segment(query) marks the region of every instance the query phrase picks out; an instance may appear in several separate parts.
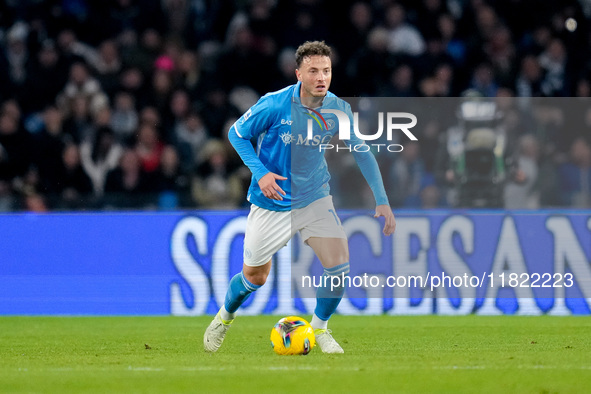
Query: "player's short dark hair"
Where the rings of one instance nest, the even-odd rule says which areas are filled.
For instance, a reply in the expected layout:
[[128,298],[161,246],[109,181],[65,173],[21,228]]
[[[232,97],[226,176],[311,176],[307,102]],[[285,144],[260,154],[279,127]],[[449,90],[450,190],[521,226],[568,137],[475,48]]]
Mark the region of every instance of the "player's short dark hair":
[[311,56],[331,56],[331,48],[323,41],[307,41],[299,46],[296,52],[296,67],[300,68],[304,58]]

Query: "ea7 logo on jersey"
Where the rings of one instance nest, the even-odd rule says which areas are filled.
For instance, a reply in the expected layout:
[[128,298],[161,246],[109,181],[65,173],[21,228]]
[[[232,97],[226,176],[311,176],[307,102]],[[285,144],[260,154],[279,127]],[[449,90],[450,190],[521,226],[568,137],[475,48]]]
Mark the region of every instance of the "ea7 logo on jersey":
[[292,120],[281,119],[281,124],[284,125],[292,125],[293,120],[292,122]]

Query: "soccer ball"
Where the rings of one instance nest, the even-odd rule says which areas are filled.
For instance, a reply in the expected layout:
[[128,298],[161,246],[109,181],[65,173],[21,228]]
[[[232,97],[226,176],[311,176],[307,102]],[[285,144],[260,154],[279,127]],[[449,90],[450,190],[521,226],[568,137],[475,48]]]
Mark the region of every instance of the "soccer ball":
[[315,340],[314,331],[310,324],[303,318],[296,316],[289,316],[281,319],[277,322],[271,331],[270,339],[274,352],[280,355],[305,355],[309,353],[315,345]]

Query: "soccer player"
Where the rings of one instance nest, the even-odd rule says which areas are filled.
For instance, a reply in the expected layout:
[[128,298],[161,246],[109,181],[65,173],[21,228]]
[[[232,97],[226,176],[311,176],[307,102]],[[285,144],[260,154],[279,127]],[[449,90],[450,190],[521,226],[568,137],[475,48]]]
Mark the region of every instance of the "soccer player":
[[[324,268],[324,275],[328,277],[347,275],[349,271],[349,253],[346,235],[335,212],[328,186],[329,175],[323,151],[317,146],[320,141],[328,141],[336,132],[335,122],[329,115],[323,116],[324,126],[318,120],[313,141],[303,138],[308,136],[306,130],[297,130],[294,117],[317,114],[324,108],[340,109],[352,119],[351,106],[328,91],[331,81],[331,49],[323,42],[316,41],[303,43],[296,51],[296,74],[298,82],[279,91],[266,94],[229,128],[229,140],[253,174],[247,198],[251,205],[245,232],[243,270],[231,279],[224,303],[204,334],[204,349],[211,353],[219,349],[238,309],[250,295],[264,284],[271,269],[272,256],[299,231],[302,238],[314,251]],[[316,295],[317,303],[311,322],[318,345],[324,353],[344,353],[343,349],[332,336],[327,327],[328,320],[336,309],[345,292],[344,284],[339,287],[318,287]],[[356,161],[376,200],[375,217],[385,216],[384,235],[394,233],[396,223],[386,195],[378,165],[372,153],[352,150]],[[364,143],[351,133],[351,140],[344,141],[350,146]],[[250,142],[251,138],[257,138],[256,150]],[[292,144],[303,149],[302,151],[292,150]]]

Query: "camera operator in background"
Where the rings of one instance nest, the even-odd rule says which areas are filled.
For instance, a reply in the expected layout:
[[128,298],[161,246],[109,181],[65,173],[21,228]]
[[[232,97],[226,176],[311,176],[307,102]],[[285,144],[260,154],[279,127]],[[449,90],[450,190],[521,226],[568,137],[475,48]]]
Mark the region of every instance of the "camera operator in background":
[[456,114],[458,122],[442,134],[435,169],[437,180],[447,192],[447,198],[450,206],[466,208],[502,208],[504,204],[504,189],[506,182],[517,174],[510,141],[502,121],[504,114],[495,98],[485,98],[475,91],[469,90],[464,92],[458,104]]

